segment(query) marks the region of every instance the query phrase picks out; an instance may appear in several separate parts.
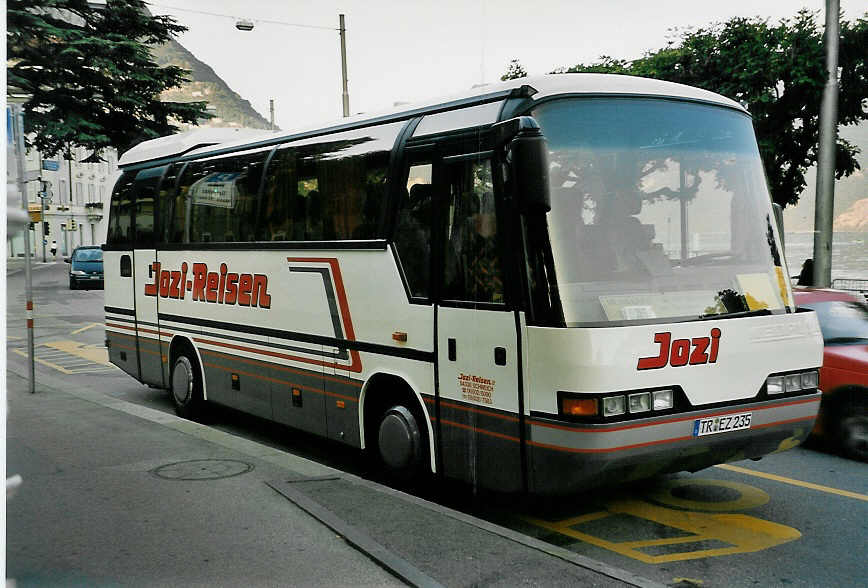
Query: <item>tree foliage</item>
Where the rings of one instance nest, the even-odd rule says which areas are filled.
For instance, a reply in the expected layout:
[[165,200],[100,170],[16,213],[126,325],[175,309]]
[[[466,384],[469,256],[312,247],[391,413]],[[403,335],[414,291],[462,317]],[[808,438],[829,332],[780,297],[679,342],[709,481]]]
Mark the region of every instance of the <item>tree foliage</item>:
[[[774,201],[782,205],[795,204],[806,185],[804,175],[807,169],[816,162],[819,133],[819,112],[826,75],[823,34],[817,22],[817,14],[803,9],[795,17],[772,24],[760,18],[737,18],[705,28],[676,32],[666,47],[646,53],[643,57],[631,62],[603,56],[594,64],[581,64],[557,70],[553,73],[591,72],[632,75],[672,81],[702,88],[725,95],[745,105],[752,114],[760,150]],[[868,118],[868,13],[857,20],[841,22],[839,54],[839,80],[838,125],[852,125]],[[856,157],[859,148],[838,137],[836,157],[836,176],[840,178],[851,174],[859,168]]]
[[512,59],[509,64],[506,72],[501,78],[502,81],[521,78],[527,76],[527,73],[525,69],[517,59]]
[[98,153],[109,147],[124,151],[141,141],[170,134],[178,130],[175,122],[196,124],[197,119],[210,117],[205,112],[206,102],[179,103],[159,101],[160,92],[186,83],[187,71],[175,66],[159,67],[152,59],[149,46],[163,43],[186,29],[167,16],[151,16],[142,0],[108,0],[106,7],[94,8],[85,0],[7,0],[7,83],[30,96],[24,107],[26,132],[31,134],[28,145],[48,154],[61,154],[69,157],[73,148],[80,146]]

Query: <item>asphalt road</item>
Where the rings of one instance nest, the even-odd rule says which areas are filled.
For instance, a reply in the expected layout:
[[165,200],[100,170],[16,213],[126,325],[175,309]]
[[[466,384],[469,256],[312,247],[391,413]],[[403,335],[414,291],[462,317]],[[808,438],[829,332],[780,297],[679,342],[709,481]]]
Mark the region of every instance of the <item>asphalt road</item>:
[[[800,447],[753,462],[749,461],[710,468],[697,473],[662,476],[623,488],[574,496],[555,502],[474,493],[469,488],[439,483],[411,490],[420,495],[665,584],[685,586],[867,586],[868,576],[868,464],[848,460],[816,448]],[[37,265],[33,273],[37,374],[63,375],[70,386],[87,387],[126,401],[169,412],[173,409],[166,392],[145,387],[105,362],[102,291],[71,291],[67,289],[66,264]],[[215,410],[210,426],[365,477],[377,479],[377,474],[353,450],[229,410]],[[19,262],[7,268],[7,360],[9,368],[24,375],[27,363],[23,289],[24,275]]]

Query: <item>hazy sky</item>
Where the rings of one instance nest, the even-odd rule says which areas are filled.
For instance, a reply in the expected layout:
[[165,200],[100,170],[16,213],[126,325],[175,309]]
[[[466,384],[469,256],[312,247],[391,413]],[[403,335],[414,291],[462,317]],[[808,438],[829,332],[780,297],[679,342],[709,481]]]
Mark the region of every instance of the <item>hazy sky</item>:
[[[269,98],[275,98],[276,124],[285,130],[341,117],[341,93],[338,13],[346,14],[350,113],[383,111],[398,101],[409,102],[460,92],[482,82],[497,82],[511,59],[518,58],[531,75],[546,73],[558,67],[593,61],[602,54],[631,59],[664,45],[671,29],[702,26],[736,16],[760,16],[774,21],[794,15],[801,6],[823,13],[824,0],[666,0],[659,2],[644,0],[409,0],[399,1],[377,0],[160,0],[149,3],[154,14],[169,14],[190,29],[178,40],[209,66],[267,119]],[[854,18],[865,10],[864,0],[840,0],[846,18]],[[222,14],[254,20],[255,29],[243,33],[234,27],[235,19],[213,15]],[[268,20],[335,28],[331,30],[271,24]]]

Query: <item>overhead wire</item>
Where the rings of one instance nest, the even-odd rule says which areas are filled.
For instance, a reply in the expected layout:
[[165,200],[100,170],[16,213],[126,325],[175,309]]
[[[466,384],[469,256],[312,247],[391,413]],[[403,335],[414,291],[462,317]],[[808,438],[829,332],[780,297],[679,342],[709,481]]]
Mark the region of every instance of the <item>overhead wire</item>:
[[208,11],[191,9],[165,5],[157,3],[148,2],[147,4],[153,7],[184,12],[194,13],[237,20],[250,20],[256,23],[274,24],[302,28],[326,30],[340,30],[339,28],[326,26],[305,24],[274,20],[218,13]]

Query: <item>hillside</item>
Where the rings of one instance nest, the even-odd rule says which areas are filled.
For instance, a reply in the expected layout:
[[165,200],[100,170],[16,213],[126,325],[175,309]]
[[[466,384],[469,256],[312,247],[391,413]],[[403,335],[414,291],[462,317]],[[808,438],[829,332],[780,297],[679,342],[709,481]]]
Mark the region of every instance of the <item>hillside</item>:
[[[868,122],[859,125],[841,128],[840,135],[860,148],[862,152],[856,157],[862,168],[850,176],[835,182],[834,231],[861,231],[868,232]],[[805,175],[807,185],[805,191],[801,194],[799,202],[795,207],[787,207],[784,212],[785,224],[788,232],[797,232],[812,231],[814,224],[816,177],[816,168],[812,167]]]
[[269,121],[258,113],[249,102],[235,92],[216,74],[212,68],[198,59],[177,41],[173,40],[165,44],[151,48],[154,60],[160,66],[175,65],[191,71],[189,77],[191,81],[178,88],[161,93],[162,100],[180,102],[206,101],[215,118],[201,122],[199,126],[212,127],[240,127],[269,129]]

